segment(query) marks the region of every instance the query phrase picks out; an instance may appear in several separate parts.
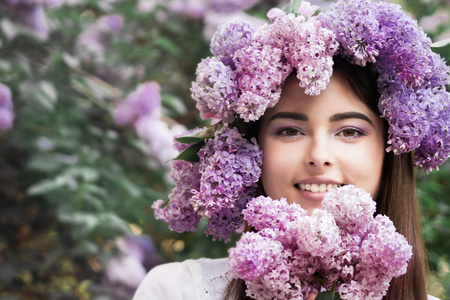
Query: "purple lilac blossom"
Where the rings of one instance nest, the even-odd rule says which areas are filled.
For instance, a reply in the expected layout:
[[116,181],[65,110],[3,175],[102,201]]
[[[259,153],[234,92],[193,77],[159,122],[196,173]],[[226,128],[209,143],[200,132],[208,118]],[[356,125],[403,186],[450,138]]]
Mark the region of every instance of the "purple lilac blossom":
[[234,128],[225,127],[216,132],[216,137],[207,141],[205,146],[200,150],[198,154],[200,158],[201,170],[201,184],[200,189],[197,194],[190,201],[202,216],[209,217],[225,208],[225,209],[232,208],[241,197],[249,197],[243,193],[248,192],[248,188],[252,188],[256,189],[256,183],[259,179],[261,171],[260,166],[262,162],[262,155],[255,139],[249,141],[242,137],[240,133]]
[[[207,11],[204,16],[203,19],[204,22],[203,33],[205,40],[211,40],[214,35],[219,27],[225,24],[239,21],[251,24],[255,28],[262,25],[266,23],[266,21],[258,17],[254,16],[242,11],[239,11],[231,13],[218,13],[211,11]],[[231,34],[235,32],[230,32]]]
[[330,7],[330,11],[319,14],[319,18],[324,26],[334,31],[340,46],[339,53],[353,63],[363,65],[369,62],[375,63],[380,75],[378,81],[378,88],[381,95],[379,103],[380,112],[390,125],[387,151],[393,151],[396,155],[416,150],[414,155],[417,167],[428,172],[435,169],[450,156],[449,149],[441,146],[441,140],[448,140],[449,132],[445,130],[439,131],[440,135],[435,138],[436,128],[435,123],[440,122],[438,118],[442,115],[444,110],[448,110],[448,106],[441,104],[449,102],[450,94],[445,91],[445,87],[450,81],[450,70],[441,57],[430,50],[431,41],[413,19],[406,14],[399,5],[383,2],[374,2],[367,0],[353,0],[349,1],[338,1]]
[[136,133],[140,139],[146,142],[148,154],[156,158],[161,165],[167,165],[170,160],[177,156],[178,153],[173,146],[173,141],[174,137],[186,131],[186,129],[183,125],[176,124],[170,127],[167,123],[149,114],[138,119],[135,124]]
[[5,84],[0,83],[0,130],[4,130],[8,129],[12,127],[13,119],[14,119],[13,108],[11,92],[8,86],[4,85]]
[[[245,232],[235,247],[229,250],[230,258],[230,269],[233,275],[246,281],[246,294],[256,299],[306,299],[311,292],[318,292],[322,288],[337,291],[342,299],[382,299],[392,278],[406,273],[408,262],[412,256],[412,248],[403,236],[397,232],[392,222],[388,217],[380,215],[374,217],[375,203],[366,191],[350,186],[344,186],[327,193],[324,198],[325,206],[321,209],[315,209],[311,216],[297,204],[287,204],[285,200],[273,200],[269,197],[260,196],[250,201],[243,212],[245,221],[258,232]],[[345,220],[345,215],[350,216],[350,220]]]
[[161,108],[160,85],[156,82],[146,82],[139,85],[136,90],[129,94],[125,100],[119,102],[114,114],[115,123],[120,126],[132,124],[142,117],[150,115],[156,119],[159,118]]
[[251,7],[259,1],[256,0],[170,0],[168,4],[169,9],[176,13],[185,15],[191,18],[200,18],[209,13],[209,12],[225,14],[230,14],[247,9]]
[[49,29],[47,17],[44,9],[51,8],[56,8],[62,5],[63,0],[5,0],[7,7],[3,8],[7,11],[7,14],[11,16],[13,20],[15,20],[23,24],[27,27],[31,29],[45,38],[48,37]]
[[237,83],[241,94],[237,100],[235,110],[239,117],[246,122],[258,120],[264,113],[266,109],[274,106],[278,101],[281,94],[281,86],[288,74],[279,72],[280,69],[285,69],[283,65],[281,49],[275,48],[268,45],[261,45],[257,41],[248,46],[240,49],[234,55],[233,61],[236,67],[236,71]]
[[218,120],[222,120],[229,123],[234,120],[233,109],[234,108],[237,96],[237,88],[235,80],[235,74],[230,67],[225,65],[216,57],[204,59],[198,66],[196,73],[197,77],[191,88],[192,98],[197,101],[197,107],[200,112],[200,116],[204,119],[212,118]]
[[152,206],[156,218],[169,224],[170,229],[179,233],[187,231],[195,231],[197,226],[201,219],[201,217],[194,209],[190,202],[190,198],[193,196],[192,191],[199,190],[200,182],[199,163],[193,163],[180,160],[172,161],[172,169],[170,174],[176,185],[169,196],[168,204],[161,200],[156,201]]
[[240,21],[235,21],[224,24],[218,27],[211,40],[211,44],[210,49],[212,54],[223,62],[226,66],[230,66],[234,71],[233,57],[236,50],[248,45],[252,42],[252,36],[256,29],[253,25],[247,22],[238,20]]
[[334,31],[339,41],[339,49],[338,53],[342,56],[348,58],[352,63],[363,66],[368,62],[375,63],[379,52],[378,48],[381,46],[382,42],[385,38],[384,33],[378,29],[379,24],[376,13],[378,12],[375,1],[367,0],[351,0],[347,1],[338,1],[331,6],[328,12],[320,14],[319,18],[323,26]]
[[[237,129],[226,126],[215,132],[215,138],[207,140],[205,145],[198,153],[200,161],[194,163],[178,160],[173,162],[171,175],[176,185],[169,197],[168,203],[163,207],[164,201],[160,200],[154,203],[155,217],[169,223],[169,228],[177,232],[192,231],[196,230],[196,226],[202,217],[208,219],[206,234],[212,235],[214,239],[229,240],[229,235],[243,226],[243,217],[242,212],[246,204],[256,193],[256,183],[260,178],[262,159],[262,153],[254,138],[250,142],[241,136]],[[177,149],[182,150],[186,147],[178,144]]]
[[251,7],[259,1],[257,0],[209,0],[209,9],[215,12],[226,13],[232,13],[238,11],[247,9]]
[[[333,55],[344,56],[351,63],[363,66],[369,63],[374,64],[379,73],[377,85],[380,96],[378,106],[381,116],[386,119],[389,125],[386,150],[398,154],[414,151],[415,166],[428,172],[438,168],[450,155],[449,112],[450,96],[445,87],[450,81],[450,69],[439,55],[431,51],[431,41],[412,19],[398,5],[367,0],[337,0],[328,10],[312,16],[316,7],[303,2],[297,14],[288,14],[276,9],[269,12],[270,23],[258,26],[236,21],[219,27],[212,40],[210,48],[213,56],[203,60],[197,70],[197,78],[191,90],[202,118],[212,118],[212,123],[221,122],[226,125],[238,121],[248,122],[258,120],[267,109],[276,105],[280,97],[282,85],[289,74],[294,72],[308,95],[316,95],[326,88],[332,74]],[[210,141],[206,141],[208,151],[201,154],[203,163],[201,169],[203,184],[200,190],[193,190],[190,204],[204,217],[213,218],[211,224],[220,221],[213,215],[222,209],[233,210],[233,220],[239,214],[228,194],[234,192],[224,192],[227,186],[242,190],[244,186],[230,180],[220,181],[226,165],[217,168],[217,160],[227,160],[230,152],[215,150]],[[352,223],[345,226],[350,231],[340,237],[345,247],[355,249],[344,255],[350,262],[360,245],[360,240],[355,233],[367,230],[357,220],[364,215],[361,211],[374,209],[367,203],[361,205],[359,216],[356,210],[352,212]],[[341,267],[343,278],[352,278],[354,271],[350,265]],[[303,295],[312,289],[300,290]],[[231,227],[235,228],[237,223],[233,221]],[[221,196],[214,200],[216,194]]]
[[104,50],[108,47],[110,39],[121,31],[124,21],[122,15],[113,14],[111,15],[105,15],[101,17],[94,23],[87,26],[80,34],[77,39],[77,47],[80,57],[87,62],[95,62],[99,63],[104,61]]

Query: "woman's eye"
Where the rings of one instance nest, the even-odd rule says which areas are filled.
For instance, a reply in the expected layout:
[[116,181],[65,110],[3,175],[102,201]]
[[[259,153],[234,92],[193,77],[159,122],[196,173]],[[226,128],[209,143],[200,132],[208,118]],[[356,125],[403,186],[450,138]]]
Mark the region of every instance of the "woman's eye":
[[294,128],[285,128],[278,131],[278,135],[287,136],[294,136],[299,135],[301,134],[299,130]]
[[357,137],[363,135],[363,133],[356,129],[352,128],[345,128],[347,129],[343,129],[338,135],[345,137]]

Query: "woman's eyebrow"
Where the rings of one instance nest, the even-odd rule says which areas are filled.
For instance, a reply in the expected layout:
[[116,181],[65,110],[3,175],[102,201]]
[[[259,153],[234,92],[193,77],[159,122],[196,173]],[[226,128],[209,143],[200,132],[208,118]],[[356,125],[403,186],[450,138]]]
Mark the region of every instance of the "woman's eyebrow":
[[366,121],[373,126],[373,123],[371,119],[365,115],[361,113],[357,112],[346,112],[342,113],[338,113],[330,117],[330,122],[334,122],[343,120],[348,119],[356,118],[357,119],[361,119],[365,121]]
[[295,112],[279,112],[270,117],[269,122],[273,121],[275,119],[279,118],[286,119],[290,119],[302,121],[308,121],[309,119],[306,114]]

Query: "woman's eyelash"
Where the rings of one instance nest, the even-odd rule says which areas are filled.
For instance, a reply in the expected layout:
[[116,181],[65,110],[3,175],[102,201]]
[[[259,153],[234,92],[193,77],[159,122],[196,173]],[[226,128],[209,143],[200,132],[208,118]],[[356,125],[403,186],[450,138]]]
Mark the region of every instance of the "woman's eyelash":
[[366,134],[361,130],[356,128],[350,127],[346,128],[344,128],[338,132],[338,135],[340,135],[344,137],[354,138],[356,137],[363,136]]
[[299,129],[292,127],[285,127],[276,131],[276,134],[282,136],[294,136],[302,134],[302,133]]

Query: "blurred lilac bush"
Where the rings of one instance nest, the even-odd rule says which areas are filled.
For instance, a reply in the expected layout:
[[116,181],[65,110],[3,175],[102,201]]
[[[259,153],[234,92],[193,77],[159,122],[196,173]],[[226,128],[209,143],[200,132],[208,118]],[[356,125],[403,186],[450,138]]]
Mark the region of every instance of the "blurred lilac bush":
[[12,105],[11,92],[8,86],[5,85],[0,83],[0,130],[4,130],[9,129],[12,125],[13,119],[14,117],[12,109]]
[[[219,23],[243,17],[257,26],[262,23],[269,8],[286,4],[288,0],[225,0],[0,0],[0,298],[37,299],[129,299],[141,276],[158,262],[205,256],[212,257],[226,256],[228,247],[205,238],[202,232],[207,229],[207,224],[200,222],[200,231],[180,234],[169,231],[166,225],[154,218],[151,204],[158,199],[166,199],[172,188],[168,161],[176,154],[172,142],[172,137],[192,128],[204,125],[197,112],[189,90],[198,62],[210,55],[209,40]],[[425,240],[430,249],[431,268],[436,273],[448,268],[448,258],[441,254],[450,247],[448,242],[450,211],[447,187],[450,170],[444,167],[434,176],[420,176],[419,195],[423,203]],[[420,19],[435,41],[448,38],[450,30],[448,9],[439,1],[412,0],[401,3]],[[448,271],[436,277],[437,290],[449,291]],[[136,270],[135,277],[123,277],[117,269]]]

